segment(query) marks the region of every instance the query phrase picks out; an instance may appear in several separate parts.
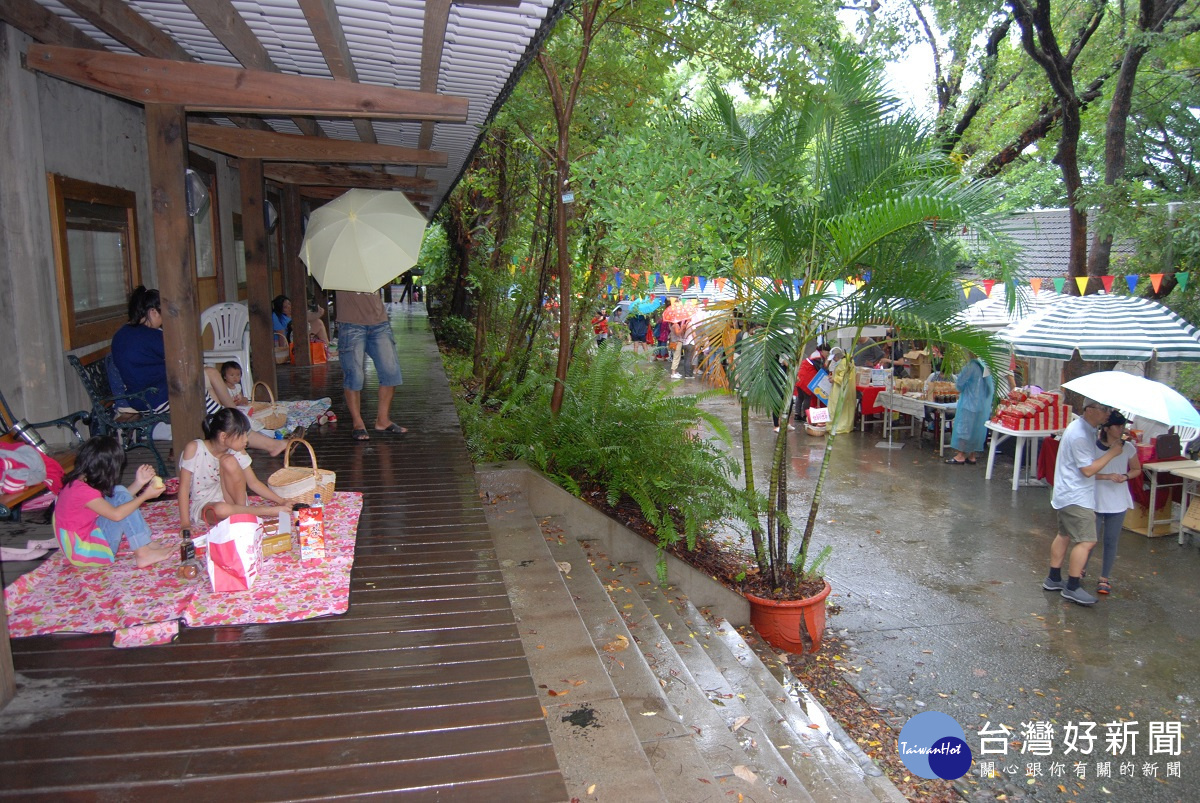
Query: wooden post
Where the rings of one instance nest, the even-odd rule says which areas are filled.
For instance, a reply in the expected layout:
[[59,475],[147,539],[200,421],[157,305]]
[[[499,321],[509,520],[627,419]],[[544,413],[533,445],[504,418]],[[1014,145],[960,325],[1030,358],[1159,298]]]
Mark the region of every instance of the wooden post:
[[186,116],[182,106],[146,105],[145,110],[158,287],[161,296],[164,342],[174,450],[180,456],[186,444],[202,435],[202,424],[205,414],[200,329],[192,221],[187,212],[185,183],[187,164]]
[[284,285],[293,305],[293,340],[295,347],[296,365],[311,366],[311,353],[309,347],[309,338],[307,284],[307,267],[300,258],[302,238],[302,223],[299,190],[295,184],[288,184],[283,189],[283,257]]
[[264,209],[264,179],[261,159],[239,159],[239,172],[241,188],[241,208],[244,244],[246,252],[247,294],[250,322],[250,349],[252,370],[255,381],[262,381],[277,391],[276,370],[272,329],[272,316]]
[[0,591],[0,711],[15,697],[15,672],[12,657],[10,639],[7,624],[5,601],[2,591]]

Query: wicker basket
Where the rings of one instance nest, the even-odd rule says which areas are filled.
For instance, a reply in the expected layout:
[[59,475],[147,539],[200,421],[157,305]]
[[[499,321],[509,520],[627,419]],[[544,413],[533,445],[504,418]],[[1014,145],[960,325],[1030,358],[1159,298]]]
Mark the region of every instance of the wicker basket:
[[[252,389],[251,399],[254,410],[252,418],[268,430],[276,430],[285,426],[287,419],[287,405],[275,401],[274,395],[269,386],[264,382],[259,381],[255,383]],[[261,408],[253,404],[253,400],[260,385],[268,392],[269,404]]]
[[[332,499],[335,490],[336,472],[318,468],[315,452],[306,440],[297,439],[290,442],[284,454],[284,466],[271,475],[268,480],[268,487],[279,496],[290,501],[311,504],[314,500],[314,495],[319,493],[324,504]],[[312,463],[312,467],[290,466],[290,457],[292,450],[297,444],[303,444],[308,450]]]

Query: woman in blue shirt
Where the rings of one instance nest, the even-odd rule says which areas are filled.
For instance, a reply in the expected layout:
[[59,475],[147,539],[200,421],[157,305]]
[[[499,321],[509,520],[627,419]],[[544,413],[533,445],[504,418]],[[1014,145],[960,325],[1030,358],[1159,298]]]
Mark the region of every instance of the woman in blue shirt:
[[272,301],[272,324],[273,332],[282,335],[287,342],[291,342],[292,306],[289,298],[281,294]]

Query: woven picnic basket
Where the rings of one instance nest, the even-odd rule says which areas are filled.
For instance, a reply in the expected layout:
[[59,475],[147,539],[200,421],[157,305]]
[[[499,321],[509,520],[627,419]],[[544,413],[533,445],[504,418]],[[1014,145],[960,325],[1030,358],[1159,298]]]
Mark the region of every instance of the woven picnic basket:
[[[287,419],[287,406],[282,403],[277,403],[269,385],[259,380],[253,385],[251,397],[253,411],[252,418],[268,430],[276,430],[285,426]],[[269,403],[261,408],[253,400],[260,385],[265,389],[269,398]]]
[[[268,480],[268,487],[279,496],[290,501],[311,504],[314,500],[314,495],[320,493],[323,503],[328,503],[332,498],[335,490],[336,472],[319,468],[314,450],[306,440],[296,439],[290,441],[284,455],[284,466],[272,474]],[[293,448],[298,444],[303,444],[310,454],[312,465],[308,467],[290,465],[290,458]]]

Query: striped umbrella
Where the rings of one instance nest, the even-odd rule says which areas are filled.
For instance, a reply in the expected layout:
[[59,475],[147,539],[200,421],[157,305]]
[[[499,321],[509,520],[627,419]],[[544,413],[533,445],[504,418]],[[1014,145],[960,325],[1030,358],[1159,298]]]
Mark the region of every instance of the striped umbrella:
[[1011,343],[1017,355],[1067,360],[1078,350],[1081,358],[1090,361],[1146,361],[1154,357],[1161,361],[1200,361],[1200,331],[1165,306],[1145,298],[1099,294],[1068,298],[1044,311],[1012,324],[999,333],[999,337]]

